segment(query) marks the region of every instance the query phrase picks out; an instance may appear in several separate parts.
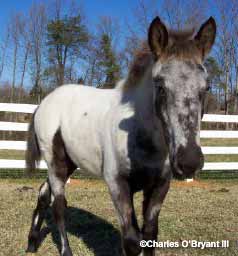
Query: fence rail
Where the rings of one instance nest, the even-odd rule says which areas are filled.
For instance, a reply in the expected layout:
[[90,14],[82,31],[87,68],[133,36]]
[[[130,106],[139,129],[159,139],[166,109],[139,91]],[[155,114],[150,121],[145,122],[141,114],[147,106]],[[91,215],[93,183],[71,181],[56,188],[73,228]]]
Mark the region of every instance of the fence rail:
[[[0,103],[0,112],[30,113],[33,113],[37,107],[37,105],[27,104]],[[207,130],[202,130],[200,134],[200,138],[238,138],[238,131],[229,131]],[[222,154],[226,155],[231,154],[238,154],[238,147],[225,147],[211,146],[202,147],[202,150],[205,155],[218,155]],[[205,162],[203,170],[238,170],[238,162]],[[202,120],[204,122],[209,122],[238,123],[238,115],[227,115],[205,114]],[[26,150],[26,141],[20,141],[0,140],[0,150],[19,150],[23,151]],[[5,122],[0,122],[0,131],[27,131],[29,123]],[[12,169],[11,168],[21,169],[25,168],[25,160],[20,160],[0,159],[0,168]],[[39,167],[41,169],[46,169],[47,167],[45,162],[41,160]]]

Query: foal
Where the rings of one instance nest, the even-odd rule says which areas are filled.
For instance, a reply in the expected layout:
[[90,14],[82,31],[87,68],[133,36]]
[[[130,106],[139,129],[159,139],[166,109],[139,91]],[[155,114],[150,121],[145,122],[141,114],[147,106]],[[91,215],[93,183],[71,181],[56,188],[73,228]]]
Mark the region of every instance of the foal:
[[[65,182],[77,167],[85,169],[94,174],[102,176],[106,182],[118,215],[121,227],[123,256],[135,256],[143,252],[143,256],[151,256],[156,254],[153,248],[141,248],[139,244],[140,240],[156,240],[158,232],[158,216],[164,199],[167,193],[172,175],[179,178],[190,177],[203,166],[203,157],[200,146],[199,135],[203,101],[207,86],[206,82],[207,76],[206,68],[201,64],[211,49],[215,39],[216,25],[213,18],[208,19],[201,27],[198,33],[194,36],[188,33],[169,31],[157,16],[151,23],[148,34],[148,42],[137,54],[126,79],[121,81],[115,89],[109,90],[101,90],[85,86],[69,85],[58,88],[44,99],[35,113],[30,126],[26,161],[29,169],[34,169],[36,163],[42,155],[48,166],[48,178],[40,188],[37,206],[33,214],[31,229],[29,234],[27,251],[35,252],[37,248],[37,242],[45,211],[51,203],[54,217],[61,237],[61,256],[72,256],[64,223],[64,213],[66,205],[65,192]],[[143,214],[144,222],[141,230],[138,225],[133,204],[133,194],[139,190],[143,190],[144,199],[143,204]]]

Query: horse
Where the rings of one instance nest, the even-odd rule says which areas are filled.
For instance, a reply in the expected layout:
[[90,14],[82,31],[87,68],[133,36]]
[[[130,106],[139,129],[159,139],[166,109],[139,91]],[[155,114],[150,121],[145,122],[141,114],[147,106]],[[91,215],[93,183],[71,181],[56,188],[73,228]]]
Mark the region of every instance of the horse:
[[[65,85],[58,88],[45,97],[34,114],[29,129],[26,157],[27,166],[29,170],[35,169],[42,155],[48,166],[48,175],[46,180],[40,187],[37,205],[33,213],[32,222],[28,238],[27,252],[37,252],[37,241],[46,210],[51,204],[54,218],[60,234],[61,246],[60,252],[62,256],[72,256],[64,221],[64,214],[67,204],[65,196],[65,183],[77,167],[87,170],[91,173],[102,177],[106,183],[118,216],[121,230],[122,254],[126,256],[134,256],[139,255],[150,256],[155,255],[155,249],[150,247],[143,248],[139,245],[141,240],[156,240],[158,233],[158,218],[162,205],[170,186],[170,182],[173,177],[179,178],[193,177],[203,165],[204,159],[201,149],[199,136],[201,118],[203,114],[203,104],[207,89],[207,71],[203,64],[205,58],[211,50],[215,40],[216,32],[216,21],[211,17],[203,24],[194,36],[194,32],[169,30],[157,16],[151,23],[148,30],[148,39],[136,53],[126,78],[119,81],[115,88],[104,90],[82,85]],[[143,222],[142,228],[138,225],[133,203],[133,195],[139,191],[143,191],[143,202],[142,206]]]

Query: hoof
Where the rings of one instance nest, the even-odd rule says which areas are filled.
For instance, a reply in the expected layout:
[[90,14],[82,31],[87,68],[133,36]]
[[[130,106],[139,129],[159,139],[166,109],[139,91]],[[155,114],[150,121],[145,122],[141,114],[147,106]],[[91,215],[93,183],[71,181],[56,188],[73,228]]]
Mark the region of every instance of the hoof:
[[66,247],[65,249],[62,253],[61,251],[61,256],[73,256],[73,255],[70,248],[68,246],[66,250]]
[[127,256],[136,256],[140,255],[140,254],[142,251],[142,247],[140,247],[139,242],[141,240],[136,239],[132,237],[130,238],[125,239],[123,244],[124,246],[124,254]]
[[70,251],[66,251],[68,252],[64,252],[63,254],[60,255],[65,256],[73,256],[72,252]]
[[38,233],[33,233],[29,235],[28,240],[28,245],[26,251],[26,252],[33,253],[37,252],[38,246]]
[[37,252],[37,248],[34,244],[30,244],[30,246],[29,244],[25,252],[28,253],[36,253]]

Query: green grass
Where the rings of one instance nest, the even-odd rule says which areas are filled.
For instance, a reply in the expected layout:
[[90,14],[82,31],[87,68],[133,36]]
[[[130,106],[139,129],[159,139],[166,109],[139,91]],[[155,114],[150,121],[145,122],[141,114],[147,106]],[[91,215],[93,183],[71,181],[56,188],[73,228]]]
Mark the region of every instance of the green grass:
[[13,150],[0,150],[0,159],[11,159],[20,160],[25,158],[25,151]]
[[[183,240],[218,241],[226,239],[230,240],[230,247],[227,249],[205,249],[205,250],[190,248],[161,249],[157,255],[164,256],[182,256],[186,255],[199,256],[233,256],[238,255],[238,248],[235,241],[238,240],[238,220],[237,216],[238,194],[238,180],[222,181],[213,180],[208,182],[204,181],[193,185],[174,181],[167,196],[161,211],[159,228],[160,232],[160,241],[179,241]],[[70,244],[74,254],[78,256],[119,256],[120,243],[119,228],[116,214],[105,184],[99,180],[80,180],[78,185],[71,185],[67,186],[67,198],[69,207],[67,210],[67,227]],[[21,256],[26,255],[24,251],[26,247],[27,237],[30,225],[32,212],[35,206],[37,197],[37,192],[40,182],[33,180],[9,180],[5,179],[0,181],[0,231],[0,256]],[[49,228],[49,232],[43,241],[36,256],[53,256],[58,255],[57,245],[59,242],[58,234],[52,220],[51,211],[47,212],[47,220],[44,226],[45,232]],[[139,192],[135,198],[135,207],[137,212],[140,225],[141,225],[141,206],[142,196]],[[32,190],[20,190],[24,186],[32,187]]]
[[205,162],[234,162],[238,161],[238,155],[205,155]]
[[228,138],[230,139],[225,139],[221,138],[217,139],[210,139],[202,138],[201,141],[201,145],[204,146],[238,146],[238,139]]

